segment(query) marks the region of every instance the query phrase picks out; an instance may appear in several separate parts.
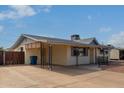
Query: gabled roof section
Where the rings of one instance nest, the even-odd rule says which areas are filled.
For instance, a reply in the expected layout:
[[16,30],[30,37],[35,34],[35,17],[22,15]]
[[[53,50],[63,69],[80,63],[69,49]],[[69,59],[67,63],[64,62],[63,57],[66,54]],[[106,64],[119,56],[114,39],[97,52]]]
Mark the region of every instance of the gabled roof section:
[[22,43],[25,38],[25,36],[23,36],[23,33],[17,40],[9,49],[13,49],[17,47],[18,47],[18,45]]
[[[17,45],[20,45],[25,38],[31,39],[31,40],[35,41],[39,41],[36,37],[35,39],[32,35],[25,34],[22,34],[12,46],[10,49],[14,49],[15,48],[19,46]],[[44,42],[47,40],[42,39],[41,41]]]
[[88,38],[84,39],[76,40],[74,41],[86,44],[95,45],[99,45],[98,40],[97,42],[96,38]]
[[[30,40],[37,41],[46,43],[55,44],[59,44],[70,45],[79,46],[77,45],[82,46],[95,46],[98,44],[91,44],[94,39],[93,40],[91,39],[84,39],[86,40],[82,39],[81,42],[74,41],[70,40],[63,39],[50,37],[41,36],[33,35],[26,34],[22,34],[11,48],[13,49],[17,47],[24,39],[25,38],[32,39]],[[95,41],[96,43],[98,42],[96,41]]]

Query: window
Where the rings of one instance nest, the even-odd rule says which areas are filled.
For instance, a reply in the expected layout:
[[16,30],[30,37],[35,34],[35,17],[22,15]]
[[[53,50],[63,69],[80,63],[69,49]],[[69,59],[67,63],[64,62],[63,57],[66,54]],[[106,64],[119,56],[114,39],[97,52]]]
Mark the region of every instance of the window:
[[78,55],[78,52],[76,47],[72,47],[71,50],[71,55],[74,56]]
[[71,52],[72,57],[73,56],[78,56],[76,55],[81,56],[88,56],[88,48],[80,48],[72,47]]
[[88,56],[88,48],[83,48],[84,50],[83,49],[84,55],[84,56]]

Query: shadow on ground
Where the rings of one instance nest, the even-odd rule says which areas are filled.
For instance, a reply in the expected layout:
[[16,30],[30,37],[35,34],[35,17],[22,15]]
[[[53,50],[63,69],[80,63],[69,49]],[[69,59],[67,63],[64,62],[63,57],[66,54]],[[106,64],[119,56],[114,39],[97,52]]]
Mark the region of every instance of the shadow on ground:
[[[53,66],[52,71],[53,72],[59,73],[71,76],[75,76],[79,75],[83,74],[81,75],[86,74],[92,73],[98,71],[100,70],[87,69],[86,66],[84,69],[84,66]],[[38,65],[33,67],[39,68],[43,69],[48,70],[48,66],[46,66],[43,68],[40,67],[42,66]]]

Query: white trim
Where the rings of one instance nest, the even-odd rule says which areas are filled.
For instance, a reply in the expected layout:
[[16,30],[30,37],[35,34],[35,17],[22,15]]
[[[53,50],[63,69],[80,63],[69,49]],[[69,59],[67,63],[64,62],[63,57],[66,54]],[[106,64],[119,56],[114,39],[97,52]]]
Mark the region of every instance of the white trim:
[[35,41],[38,41],[47,42],[47,40],[38,40],[26,35],[21,35],[27,38],[31,39]]

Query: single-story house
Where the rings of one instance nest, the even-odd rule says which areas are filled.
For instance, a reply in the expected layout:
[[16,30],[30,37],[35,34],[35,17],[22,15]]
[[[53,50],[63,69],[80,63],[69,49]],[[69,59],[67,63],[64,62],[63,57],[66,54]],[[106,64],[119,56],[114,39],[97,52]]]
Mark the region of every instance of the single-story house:
[[71,65],[90,64],[95,64],[98,56],[100,55],[100,47],[101,47],[97,40],[94,38],[81,39],[79,35],[72,35],[70,40],[63,39],[57,38],[48,37],[33,35],[26,34],[22,34],[10,49],[12,50],[10,51],[24,51],[25,53],[25,64],[30,64],[30,57],[33,56],[37,56],[37,64],[44,64],[49,63],[47,64],[64,65],[66,66]]

